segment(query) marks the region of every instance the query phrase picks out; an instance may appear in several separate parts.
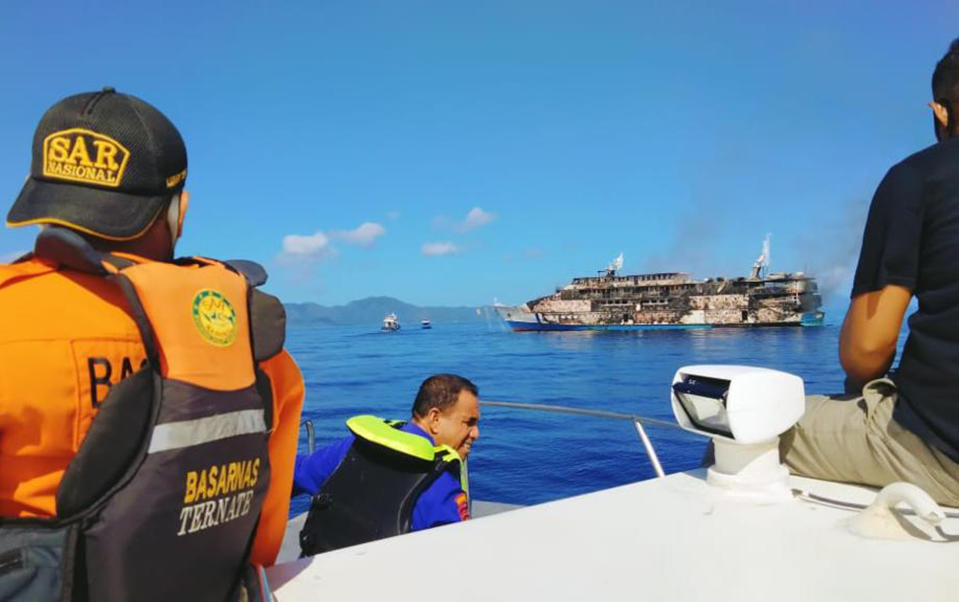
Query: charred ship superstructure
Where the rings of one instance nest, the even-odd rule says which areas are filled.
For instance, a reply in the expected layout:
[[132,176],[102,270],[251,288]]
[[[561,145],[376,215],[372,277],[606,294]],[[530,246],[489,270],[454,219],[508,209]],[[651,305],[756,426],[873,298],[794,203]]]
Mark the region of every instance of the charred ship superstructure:
[[822,324],[821,298],[814,278],[803,273],[767,272],[769,261],[769,243],[767,238],[749,276],[732,278],[719,277],[693,281],[688,273],[674,272],[618,276],[617,271],[622,268],[622,254],[597,276],[576,278],[552,295],[536,299],[515,307],[497,305],[495,309],[513,330],[626,330],[687,328],[778,326],[817,326]]

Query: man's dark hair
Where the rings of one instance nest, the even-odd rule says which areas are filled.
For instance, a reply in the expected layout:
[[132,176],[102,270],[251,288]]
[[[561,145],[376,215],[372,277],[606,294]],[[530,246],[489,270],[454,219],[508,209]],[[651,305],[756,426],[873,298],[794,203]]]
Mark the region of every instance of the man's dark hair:
[[[937,103],[944,99],[950,103],[952,111],[959,111],[959,38],[955,38],[950,45],[947,51],[937,64],[932,77],[932,86],[933,98]],[[958,116],[953,116],[954,120]]]
[[454,374],[436,374],[424,380],[419,389],[412,408],[412,416],[417,417],[424,416],[432,408],[436,408],[442,412],[444,412],[455,404],[462,390],[466,390],[478,397],[478,388],[472,382],[465,378]]

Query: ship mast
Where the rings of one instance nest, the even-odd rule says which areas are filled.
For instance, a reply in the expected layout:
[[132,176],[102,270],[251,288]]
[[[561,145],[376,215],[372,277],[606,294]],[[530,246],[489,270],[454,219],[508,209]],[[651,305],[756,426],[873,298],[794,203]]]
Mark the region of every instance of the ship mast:
[[767,234],[763,242],[761,254],[754,263],[750,275],[750,279],[765,279],[770,263],[770,244],[771,234]]

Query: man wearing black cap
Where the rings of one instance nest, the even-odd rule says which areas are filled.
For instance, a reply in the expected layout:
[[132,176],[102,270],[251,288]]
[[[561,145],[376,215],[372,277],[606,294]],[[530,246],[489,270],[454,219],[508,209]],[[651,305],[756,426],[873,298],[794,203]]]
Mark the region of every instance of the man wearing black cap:
[[76,95],[59,102],[44,115],[35,135],[31,174],[7,218],[8,225],[59,224],[93,236],[94,240],[131,241],[142,237],[174,196],[180,195],[186,180],[187,160],[186,149],[178,131],[159,111],[135,97],[117,93],[110,87],[98,93]]
[[[840,360],[856,395],[846,400],[817,395],[808,397],[806,412],[796,427],[783,435],[780,448],[785,463],[794,473],[819,478],[881,486],[900,480],[918,484],[940,503],[959,507],[959,270],[955,259],[959,254],[959,38],[936,65],[932,80],[932,112],[937,143],[892,166],[879,186],[871,203],[850,302],[840,336]],[[918,311],[909,317],[909,336],[896,371],[890,373],[903,318],[913,296],[918,299]]]
[[[303,389],[302,376],[283,346],[283,310],[278,300],[255,289],[267,279],[263,269],[249,262],[223,263],[198,257],[171,261],[188,203],[186,149],[178,130],[162,113],[140,99],[107,88],[62,99],[43,116],[34,135],[31,174],[8,215],[8,226],[41,225],[34,252],[0,270],[0,519],[0,596],[46,599],[66,592],[99,600],[227,599],[246,560],[266,566],[274,562],[285,530]],[[61,560],[43,564],[44,556]]]

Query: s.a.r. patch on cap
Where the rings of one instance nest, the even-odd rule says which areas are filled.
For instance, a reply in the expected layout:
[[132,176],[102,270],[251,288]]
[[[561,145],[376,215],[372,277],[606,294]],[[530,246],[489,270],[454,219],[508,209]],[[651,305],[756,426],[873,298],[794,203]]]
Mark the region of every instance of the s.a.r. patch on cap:
[[131,153],[116,140],[103,134],[82,128],[73,128],[51,133],[43,141],[43,177],[116,188],[120,186]]
[[194,323],[202,338],[207,342],[216,346],[229,346],[234,342],[237,332],[237,319],[236,312],[228,299],[221,292],[211,289],[202,289],[195,294],[192,306],[192,312]]

